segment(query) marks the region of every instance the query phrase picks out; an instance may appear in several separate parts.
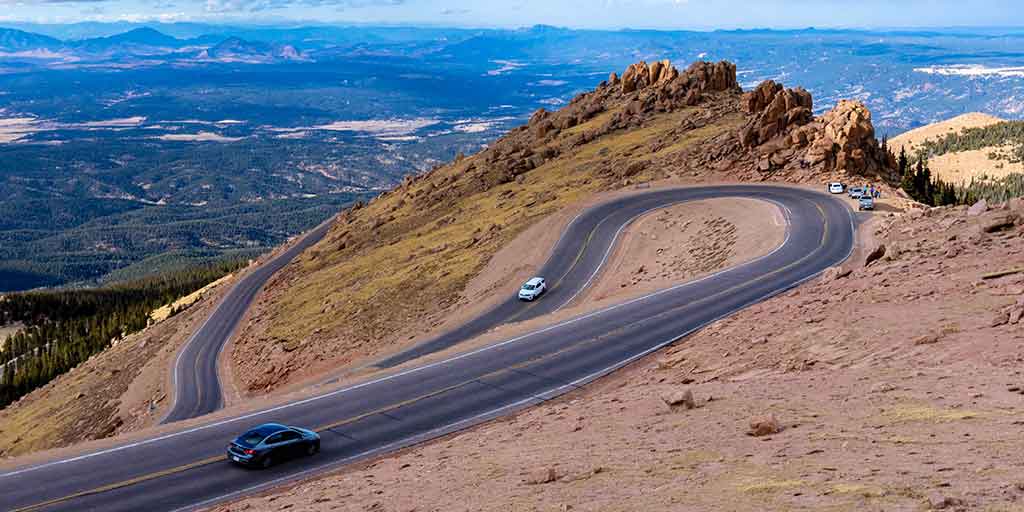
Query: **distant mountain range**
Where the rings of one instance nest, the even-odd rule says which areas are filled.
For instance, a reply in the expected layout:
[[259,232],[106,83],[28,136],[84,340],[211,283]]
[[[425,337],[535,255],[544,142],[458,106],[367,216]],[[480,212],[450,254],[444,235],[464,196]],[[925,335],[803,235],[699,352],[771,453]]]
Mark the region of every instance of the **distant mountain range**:
[[120,63],[116,59],[135,57],[161,57],[170,61],[189,60],[259,63],[268,63],[280,60],[303,60],[301,53],[292,45],[246,40],[234,35],[204,35],[186,39],[179,39],[150,27],[138,27],[125,32],[103,37],[64,41],[48,36],[10,28],[0,28],[0,50],[8,60],[19,58],[44,67],[58,61],[65,68],[72,63],[80,64],[101,62]]

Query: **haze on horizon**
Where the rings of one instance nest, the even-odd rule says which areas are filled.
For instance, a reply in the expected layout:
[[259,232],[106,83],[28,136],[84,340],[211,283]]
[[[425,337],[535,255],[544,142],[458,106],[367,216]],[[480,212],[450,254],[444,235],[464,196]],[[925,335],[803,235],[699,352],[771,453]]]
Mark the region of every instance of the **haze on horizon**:
[[678,29],[749,28],[801,28],[810,26],[828,28],[1015,27],[1024,25],[1024,12],[1015,0],[909,0],[902,2],[867,0],[854,3],[844,0],[524,0],[131,0],[1,0],[8,8],[0,21],[41,23],[108,22],[172,22],[334,24],[381,24],[486,27],[516,27],[545,24],[576,28],[613,29],[626,28]]

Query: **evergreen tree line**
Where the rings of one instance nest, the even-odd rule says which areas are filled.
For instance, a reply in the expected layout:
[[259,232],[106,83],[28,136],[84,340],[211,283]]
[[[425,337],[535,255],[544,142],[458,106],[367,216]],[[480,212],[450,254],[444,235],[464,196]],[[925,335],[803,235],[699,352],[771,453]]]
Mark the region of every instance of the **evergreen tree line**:
[[905,149],[901,149],[900,155],[897,159],[897,168],[900,179],[900,186],[910,197],[919,202],[932,206],[961,204],[967,198],[961,197],[962,193],[955,185],[932,175],[926,161],[922,158],[918,158],[915,165],[911,163],[906,153]]
[[902,148],[900,154],[896,159],[901,188],[912,198],[924,204],[932,206],[959,205],[970,205],[982,199],[992,203],[1001,203],[1013,198],[1024,197],[1024,174],[1015,173],[1002,177],[995,178],[984,175],[975,177],[966,185],[957,185],[940,179],[932,175],[925,159],[919,157],[912,163]]
[[223,261],[130,282],[95,289],[40,291],[10,294],[0,297],[0,324],[22,322],[27,327],[7,338],[0,356],[0,409],[6,406],[110,346],[112,342],[148,326],[150,311],[195,291],[244,265],[244,259]]

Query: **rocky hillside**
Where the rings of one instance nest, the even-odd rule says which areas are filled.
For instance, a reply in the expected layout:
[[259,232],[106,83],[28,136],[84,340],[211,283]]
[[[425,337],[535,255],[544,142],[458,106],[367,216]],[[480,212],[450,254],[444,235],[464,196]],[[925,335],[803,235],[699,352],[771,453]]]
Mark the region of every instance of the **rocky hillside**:
[[660,180],[688,183],[707,181],[784,181],[815,184],[845,176],[888,177],[892,166],[875,138],[870,113],[861,103],[843,102],[822,117],[813,118],[811,94],[768,82],[745,94],[737,84],[734,64],[697,62],[682,72],[665,61],[633,64],[620,76],[615,74],[556,113],[538,109],[528,121],[482,151],[403,182],[400,187],[341,214],[325,239],[277,276],[257,302],[252,319],[231,350],[232,373],[242,394],[258,394],[404,347],[430,333],[454,313],[464,312],[505,289],[496,288],[487,296],[467,296],[465,289],[498,250],[544,217],[602,192]]

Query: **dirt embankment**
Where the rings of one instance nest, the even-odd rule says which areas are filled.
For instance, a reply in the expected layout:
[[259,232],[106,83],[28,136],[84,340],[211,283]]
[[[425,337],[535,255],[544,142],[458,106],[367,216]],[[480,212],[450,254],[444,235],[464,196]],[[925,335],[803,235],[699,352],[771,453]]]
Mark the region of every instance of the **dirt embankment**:
[[878,215],[866,227],[872,246],[842,268],[827,272],[823,278],[720,321],[667,349],[572,395],[505,419],[325,477],[217,508],[225,510],[617,510],[1016,510],[1024,500],[1021,457],[1024,441],[1014,434],[1024,422],[1024,389],[1018,368],[1024,359],[1024,272],[984,280],[989,272],[1019,268],[1024,245],[1023,204],[970,217],[964,208],[917,210],[898,216]]

